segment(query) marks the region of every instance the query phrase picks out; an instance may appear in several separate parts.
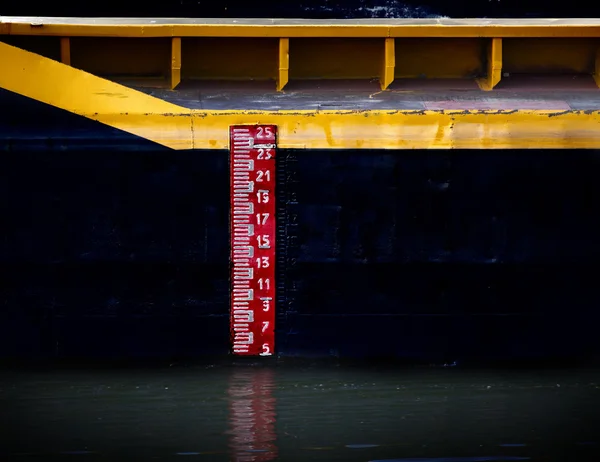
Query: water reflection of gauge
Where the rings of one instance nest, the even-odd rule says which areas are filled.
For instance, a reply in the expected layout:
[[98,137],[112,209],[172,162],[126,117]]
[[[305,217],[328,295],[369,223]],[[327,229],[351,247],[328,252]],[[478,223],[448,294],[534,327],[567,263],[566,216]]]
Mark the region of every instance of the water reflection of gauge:
[[231,456],[231,460],[238,462],[263,462],[276,460],[278,455],[275,426],[276,419],[275,398],[273,394],[274,384],[274,375],[272,370],[250,368],[234,370],[230,378],[228,390],[229,406],[229,444]]

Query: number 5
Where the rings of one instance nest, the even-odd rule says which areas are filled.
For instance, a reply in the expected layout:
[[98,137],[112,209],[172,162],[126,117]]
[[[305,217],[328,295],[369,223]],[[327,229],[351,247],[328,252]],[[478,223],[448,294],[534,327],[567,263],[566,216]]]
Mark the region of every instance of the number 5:
[[265,356],[273,354],[271,353],[269,345],[266,343],[262,345],[262,351],[260,354],[261,356]]

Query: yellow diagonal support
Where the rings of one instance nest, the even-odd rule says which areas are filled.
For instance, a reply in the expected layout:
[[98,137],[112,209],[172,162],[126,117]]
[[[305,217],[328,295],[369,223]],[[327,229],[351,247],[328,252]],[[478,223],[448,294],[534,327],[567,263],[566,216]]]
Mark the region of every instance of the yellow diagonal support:
[[0,42],[0,87],[13,92],[94,120],[174,149],[190,149],[194,147],[193,141],[191,110],[164,101],[50,59]]

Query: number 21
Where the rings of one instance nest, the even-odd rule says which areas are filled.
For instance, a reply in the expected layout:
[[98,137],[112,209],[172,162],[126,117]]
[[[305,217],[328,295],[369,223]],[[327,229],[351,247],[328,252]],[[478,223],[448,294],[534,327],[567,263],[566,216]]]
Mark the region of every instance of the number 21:
[[268,170],[264,171],[260,170],[258,172],[257,170],[256,182],[270,181],[270,171]]

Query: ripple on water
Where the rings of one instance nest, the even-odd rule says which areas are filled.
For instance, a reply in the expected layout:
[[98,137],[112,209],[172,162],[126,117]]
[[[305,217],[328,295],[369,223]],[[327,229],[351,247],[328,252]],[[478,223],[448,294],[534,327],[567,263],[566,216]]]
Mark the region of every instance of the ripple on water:
[[478,457],[453,457],[431,458],[409,458],[387,459],[368,461],[371,462],[507,462],[525,460],[530,460],[529,457],[496,456],[495,456],[482,456]]

